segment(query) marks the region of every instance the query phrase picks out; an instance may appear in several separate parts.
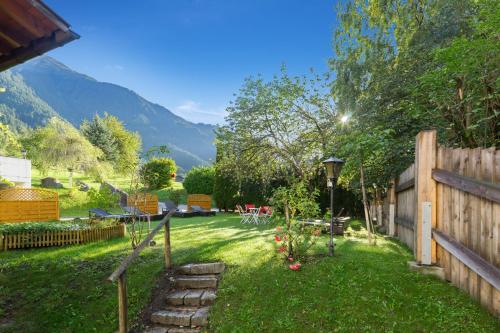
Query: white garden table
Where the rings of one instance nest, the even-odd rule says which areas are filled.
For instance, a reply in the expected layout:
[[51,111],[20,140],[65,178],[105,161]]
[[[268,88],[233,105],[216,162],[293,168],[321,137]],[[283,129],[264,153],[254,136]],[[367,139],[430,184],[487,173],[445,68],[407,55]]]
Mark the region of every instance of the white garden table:
[[258,217],[260,208],[249,208],[248,211],[250,212],[251,216],[251,221],[256,224],[259,224],[259,219]]

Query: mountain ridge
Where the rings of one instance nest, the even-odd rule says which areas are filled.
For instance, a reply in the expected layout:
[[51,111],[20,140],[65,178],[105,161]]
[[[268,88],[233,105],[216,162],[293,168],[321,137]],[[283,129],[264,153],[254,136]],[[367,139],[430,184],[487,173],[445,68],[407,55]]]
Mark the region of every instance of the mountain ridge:
[[[171,155],[182,168],[188,169],[196,165],[211,163],[215,156],[215,147],[213,142],[215,138],[214,125],[189,122],[161,105],[147,100],[131,89],[112,83],[102,82],[72,69],[55,59],[47,56],[42,56],[0,74],[0,84],[6,86],[8,92],[0,95],[0,111],[9,109],[8,116],[22,120],[29,128],[43,125],[54,113],[78,127],[84,119],[90,119],[96,114],[102,115],[107,112],[123,121],[127,129],[139,132],[143,141],[144,150],[155,145],[167,145],[171,151]],[[33,113],[38,117],[29,117]],[[17,111],[12,116],[12,109]],[[17,90],[21,91],[16,95]]]

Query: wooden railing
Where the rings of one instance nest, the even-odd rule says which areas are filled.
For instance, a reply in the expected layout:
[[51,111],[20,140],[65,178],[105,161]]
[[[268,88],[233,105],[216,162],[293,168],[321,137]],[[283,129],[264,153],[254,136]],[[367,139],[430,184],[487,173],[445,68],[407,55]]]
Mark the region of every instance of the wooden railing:
[[170,218],[175,213],[175,209],[169,212],[135,249],[128,257],[124,259],[120,265],[107,279],[111,282],[118,280],[118,293],[119,315],[119,333],[128,333],[127,314],[127,297],[126,274],[126,270],[133,260],[137,258],[145,247],[149,245],[156,233],[163,227],[165,231],[164,240],[165,245],[164,248],[164,254],[165,266],[167,269],[172,267],[170,241]]

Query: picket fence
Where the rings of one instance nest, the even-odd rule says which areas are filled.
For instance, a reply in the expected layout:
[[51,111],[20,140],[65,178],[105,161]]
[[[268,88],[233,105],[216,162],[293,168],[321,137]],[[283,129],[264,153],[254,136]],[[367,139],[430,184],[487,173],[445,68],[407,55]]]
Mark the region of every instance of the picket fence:
[[29,232],[22,232],[20,233],[0,235],[0,251],[6,251],[12,249],[31,248],[59,246],[74,244],[82,244],[95,241],[106,240],[125,236],[126,228],[124,224],[120,224],[115,226],[78,230],[54,231],[47,231],[39,233]]

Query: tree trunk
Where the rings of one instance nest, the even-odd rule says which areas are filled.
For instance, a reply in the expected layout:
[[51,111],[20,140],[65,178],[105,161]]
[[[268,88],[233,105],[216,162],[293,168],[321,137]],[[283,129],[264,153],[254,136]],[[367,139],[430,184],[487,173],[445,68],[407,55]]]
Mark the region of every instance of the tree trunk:
[[360,179],[362,194],[363,202],[365,217],[366,227],[368,234],[368,238],[369,244],[372,244],[371,223],[371,219],[370,217],[368,204],[365,185],[364,180],[364,169],[363,164],[361,164],[360,169]]
[[[286,225],[288,233],[289,233],[291,224],[289,213],[289,207],[287,201],[285,204],[285,217]],[[288,239],[287,241],[288,243],[288,257],[293,256],[293,251],[292,240],[287,235]]]
[[69,188],[72,189],[73,187],[73,170],[69,170],[69,179],[68,177]]

